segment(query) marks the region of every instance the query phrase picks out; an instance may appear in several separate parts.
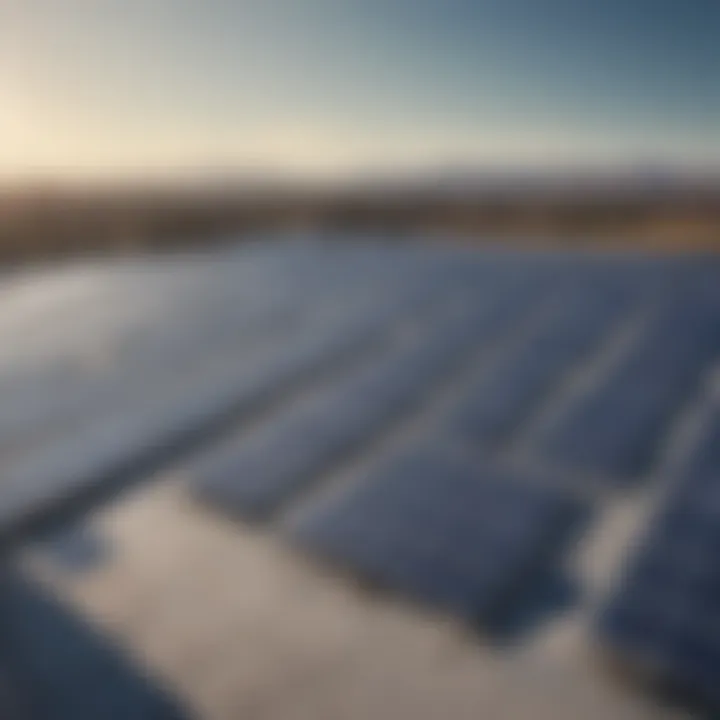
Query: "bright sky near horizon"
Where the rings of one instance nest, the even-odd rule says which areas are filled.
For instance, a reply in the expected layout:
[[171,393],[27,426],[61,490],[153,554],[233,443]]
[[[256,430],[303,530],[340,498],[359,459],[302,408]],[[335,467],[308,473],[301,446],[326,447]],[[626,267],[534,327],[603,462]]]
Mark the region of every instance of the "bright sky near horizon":
[[367,168],[401,168],[446,163],[526,164],[637,161],[700,165],[720,161],[720,4],[714,0],[287,0],[0,0],[0,173],[7,176],[39,173],[119,173],[199,167],[235,167],[302,172],[344,172]]

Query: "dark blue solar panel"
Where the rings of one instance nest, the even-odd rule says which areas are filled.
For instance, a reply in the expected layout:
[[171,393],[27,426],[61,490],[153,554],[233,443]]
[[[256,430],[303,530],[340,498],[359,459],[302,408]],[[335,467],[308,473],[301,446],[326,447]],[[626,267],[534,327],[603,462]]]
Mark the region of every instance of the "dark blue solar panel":
[[618,483],[626,482],[648,470],[658,450],[658,446],[676,414],[699,387],[705,370],[720,356],[720,306],[690,301],[672,303],[653,319],[646,333],[639,337],[635,346],[612,374],[607,383],[601,383],[579,400],[541,442],[543,454],[564,465],[573,466],[613,476]]
[[19,715],[2,715],[3,720],[128,720],[180,720],[187,716],[166,692],[152,684],[145,671],[136,667],[116,650],[106,638],[102,638],[87,625],[74,617],[55,599],[17,575],[4,573],[0,582],[0,673],[5,672],[13,692],[13,706],[22,710]]
[[519,482],[517,478],[489,467],[479,470],[425,448],[394,459],[334,502],[300,521],[293,531],[299,542],[381,584],[401,591],[422,602],[439,605],[492,629],[505,621],[503,617],[523,590],[559,564],[564,548],[586,512],[578,503],[553,490]]
[[597,288],[589,294],[586,289],[574,287],[571,292],[565,292],[550,318],[536,331],[497,368],[487,376],[483,376],[468,392],[450,421],[453,428],[472,440],[490,444],[503,441],[529,414],[535,406],[564,376],[567,371],[590,351],[596,348],[627,305],[626,298],[619,294],[608,295]]
[[376,430],[378,417],[376,412],[369,416],[365,408],[327,408],[320,412],[307,411],[305,407],[291,410],[274,423],[251,435],[238,445],[233,445],[212,451],[193,468],[194,486],[200,496],[225,511],[253,518],[262,517],[271,512],[291,493],[335,461],[351,451],[364,435]]
[[635,559],[601,620],[601,632],[606,640],[631,663],[654,672],[670,688],[689,693],[697,700],[720,710],[720,632],[720,501],[720,452],[720,412],[708,427],[685,475],[666,501],[662,510],[654,520]]
[[21,692],[18,687],[18,683],[12,670],[5,667],[3,662],[0,660],[0,717],[9,720],[33,720],[30,714],[29,700],[25,693]]
[[685,475],[694,478],[695,483],[702,482],[703,479],[720,475],[720,410],[710,412],[709,417],[705,419],[700,430],[700,436],[699,440],[692,449],[685,460]]
[[493,343],[527,312],[527,298],[523,292],[516,292],[509,299],[499,292],[492,303],[469,303],[457,313],[446,318],[436,318],[436,326],[415,346],[373,369],[345,391],[346,399],[351,405],[368,398],[373,398],[375,402],[411,403],[432,388],[437,381],[450,373],[468,359],[473,352],[492,347]]

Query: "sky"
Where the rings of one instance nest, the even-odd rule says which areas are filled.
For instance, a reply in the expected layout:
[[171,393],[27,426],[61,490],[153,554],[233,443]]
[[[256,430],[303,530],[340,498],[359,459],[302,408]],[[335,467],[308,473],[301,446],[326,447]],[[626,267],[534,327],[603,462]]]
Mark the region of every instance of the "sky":
[[442,166],[490,166],[643,163],[705,166],[720,162],[720,2],[716,0],[0,0],[0,175],[52,174],[113,175],[209,168],[308,174],[347,173]]

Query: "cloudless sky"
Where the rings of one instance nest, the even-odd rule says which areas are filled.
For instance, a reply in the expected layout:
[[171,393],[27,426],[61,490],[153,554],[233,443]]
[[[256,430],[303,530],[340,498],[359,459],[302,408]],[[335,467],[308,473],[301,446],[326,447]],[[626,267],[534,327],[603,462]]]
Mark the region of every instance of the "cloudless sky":
[[656,162],[703,164],[720,161],[720,0],[0,0],[0,172],[117,172],[210,165],[334,172],[370,167],[409,167],[440,163],[525,164],[579,162]]

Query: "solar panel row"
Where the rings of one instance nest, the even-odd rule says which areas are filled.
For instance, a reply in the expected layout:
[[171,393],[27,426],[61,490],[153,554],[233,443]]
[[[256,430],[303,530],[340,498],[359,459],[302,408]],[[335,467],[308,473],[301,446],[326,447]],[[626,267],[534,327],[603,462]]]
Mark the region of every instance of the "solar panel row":
[[562,563],[564,552],[588,513],[585,507],[556,490],[544,488],[491,466],[473,467],[432,448],[420,446],[409,450],[376,468],[348,491],[298,523],[292,532],[302,545],[352,568],[375,582],[403,592],[427,604],[442,606],[481,625],[490,632],[504,628],[509,614],[534,581],[544,579]]
[[716,362],[720,351],[720,326],[717,303],[701,302],[695,298],[680,298],[669,301],[657,309],[646,330],[621,360],[606,382],[592,387],[547,434],[542,442],[541,455],[560,464],[603,474],[614,484],[627,484],[650,470],[660,444],[674,417],[701,387],[704,372]]
[[620,294],[607,297],[593,288],[589,290],[584,287],[564,291],[546,320],[534,330],[505,362],[488,375],[484,375],[466,392],[466,397],[456,410],[450,422],[456,431],[474,442],[490,445],[507,442],[509,435],[527,418],[542,399],[589,353],[597,347],[616,324],[627,306],[627,299]]
[[720,687],[718,681],[720,665],[720,567],[717,561],[720,544],[720,413],[717,412],[707,427],[680,480],[653,521],[601,621],[601,630],[607,642],[628,661],[655,674],[658,680],[673,689],[691,693],[694,698],[715,708],[720,708]]

